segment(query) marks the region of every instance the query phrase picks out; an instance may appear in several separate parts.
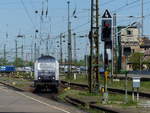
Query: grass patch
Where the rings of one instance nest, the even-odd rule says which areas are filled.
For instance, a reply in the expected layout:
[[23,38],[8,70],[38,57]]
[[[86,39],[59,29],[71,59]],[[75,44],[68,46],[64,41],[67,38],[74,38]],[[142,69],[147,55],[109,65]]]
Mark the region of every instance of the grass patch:
[[99,96],[99,94],[86,92],[79,92],[78,95],[83,96]]
[[[62,100],[64,103],[65,101],[65,97],[67,96],[71,96],[69,97],[75,98],[82,101],[90,103],[88,102],[94,102],[97,103],[95,104],[99,106],[103,106],[107,105],[105,106],[110,107],[108,106],[112,107],[112,106],[119,109],[126,109],[130,107],[135,108],[135,110],[137,106],[137,102],[133,102],[131,96],[128,95],[128,101],[129,102],[125,103],[125,96],[121,94],[108,94],[108,102],[107,104],[102,104],[101,100],[102,96],[103,95],[90,93],[87,91],[74,90],[70,89],[71,90],[65,90],[61,93],[59,94],[58,98]],[[87,107],[79,106],[77,107],[88,112],[93,113],[108,113],[110,112],[105,112],[100,110],[92,109],[91,109],[86,106]]]
[[7,77],[0,77],[0,81],[6,83],[10,84],[19,88],[23,88],[28,87],[32,84],[31,80],[29,80],[21,78]]
[[136,107],[138,103],[135,101],[129,100],[131,101],[126,102],[128,103],[122,104],[120,105],[123,107],[135,106]]
[[[64,100],[65,97],[68,96],[80,99],[86,102],[95,101],[96,103],[100,103],[101,97],[102,99],[102,94],[89,93],[88,91],[71,90],[64,90],[59,96],[60,99],[63,100]],[[137,103],[132,101],[132,98],[129,94],[128,97],[128,101],[129,102],[125,103],[125,95],[121,94],[108,94],[108,96],[109,104],[113,104],[114,106],[114,104],[120,106],[136,106],[137,104]]]
[[[61,76],[59,77],[63,79],[60,80],[64,80],[70,82],[78,83],[87,84],[88,83],[87,79],[88,80],[87,76],[86,76],[82,74],[78,74],[76,75],[77,77],[76,81],[73,77],[72,75],[70,78],[67,78],[67,75],[61,77]],[[65,76],[66,76],[66,77],[65,78]]]
[[[61,99],[61,101],[65,102],[65,97],[68,96],[82,100],[84,100],[83,97],[89,97],[87,98],[92,97],[94,97],[92,96],[99,98],[98,94],[91,94],[88,92],[86,92],[78,90],[71,90],[73,89],[69,90],[67,88],[57,96],[59,97],[57,98]],[[106,113],[106,112],[94,109],[86,108],[88,107],[78,106],[78,108],[90,113]]]
[[62,93],[58,95],[58,98],[62,100],[63,102],[65,98],[65,97],[69,95],[76,95],[80,92],[76,90],[68,90],[67,88],[62,92],[60,92]]
[[[65,78],[64,76],[60,77],[61,80],[65,80],[65,81],[77,83],[84,84],[88,84],[88,79],[86,75],[77,75],[77,79],[75,81],[72,76],[70,79]],[[111,88],[125,89],[125,80],[115,81],[110,80],[112,79],[108,79],[107,84],[108,82],[107,86]],[[149,81],[141,81],[141,84],[140,91],[146,92],[150,92],[150,87],[149,89],[150,83]],[[132,81],[130,80],[128,80],[127,85],[127,89],[131,91],[132,89]],[[99,80],[101,85],[105,84],[104,83],[103,77],[101,76],[100,75]]]

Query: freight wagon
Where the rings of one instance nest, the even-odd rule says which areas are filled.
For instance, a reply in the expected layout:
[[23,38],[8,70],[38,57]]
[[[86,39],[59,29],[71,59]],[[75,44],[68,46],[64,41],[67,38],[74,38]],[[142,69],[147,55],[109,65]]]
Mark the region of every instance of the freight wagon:
[[0,72],[2,73],[6,73],[15,72],[15,66],[0,66]]

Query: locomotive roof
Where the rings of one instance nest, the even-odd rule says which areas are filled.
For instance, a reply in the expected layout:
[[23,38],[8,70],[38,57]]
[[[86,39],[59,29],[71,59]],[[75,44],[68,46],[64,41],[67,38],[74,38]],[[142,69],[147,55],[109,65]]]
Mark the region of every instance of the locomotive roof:
[[55,61],[56,59],[52,56],[40,56],[42,57],[38,58],[38,61],[43,61],[45,60],[48,61],[46,60],[51,61]]

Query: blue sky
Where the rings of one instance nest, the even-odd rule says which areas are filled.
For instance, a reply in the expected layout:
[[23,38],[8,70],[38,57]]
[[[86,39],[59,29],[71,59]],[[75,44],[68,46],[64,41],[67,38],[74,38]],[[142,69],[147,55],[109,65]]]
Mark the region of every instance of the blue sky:
[[[25,46],[25,51],[26,53],[30,53],[30,48],[34,41],[33,40],[34,35],[35,27],[37,28],[35,29],[40,29],[40,15],[42,7],[42,1],[44,1],[44,9],[47,9],[46,0],[5,0],[0,0],[0,16],[1,14],[0,23],[0,48],[1,46],[0,53],[2,54],[4,44],[7,44],[7,50],[8,52],[12,51],[6,56],[13,58],[12,52],[13,54],[14,50],[10,50],[14,48],[15,48],[14,41],[19,33],[25,35],[25,39],[24,40],[18,39],[18,46],[20,46],[23,42]],[[63,32],[66,36],[67,34],[67,0],[49,0],[48,8],[49,8],[48,16],[50,21],[46,18],[44,24],[43,22],[42,29],[43,33],[49,33],[51,38],[52,38],[49,42],[49,52],[55,56],[59,56],[58,53],[59,51],[56,45],[56,41],[59,40],[58,35]],[[107,9],[112,13],[117,13],[117,25],[128,25],[128,24],[133,22],[134,21],[140,21],[140,19],[138,18],[128,18],[128,16],[134,16],[139,17],[140,15],[140,1],[142,0],[100,0],[99,7],[100,5],[100,15],[102,15],[105,9]],[[77,33],[77,36],[88,34],[90,26],[90,22],[89,24],[90,18],[90,0],[70,0],[71,4],[71,14],[76,8],[76,14],[78,18],[76,18],[76,19],[71,16],[72,25],[73,31]],[[77,38],[77,48],[79,48],[78,52],[78,58],[83,58],[84,54],[88,53],[88,38],[80,39],[82,38]],[[150,16],[146,16],[144,19],[144,34],[148,35],[149,33],[150,35],[149,27],[150,23],[149,18],[150,20]],[[150,0],[144,0],[144,15],[145,15],[149,14],[150,10],[149,6],[150,4]],[[41,46],[41,52],[42,50],[45,54],[45,44],[43,41],[40,46]],[[64,49],[64,53],[67,53],[65,43],[63,47]],[[35,10],[39,10],[39,14],[35,14]],[[6,32],[8,32],[8,39],[6,39]],[[28,59],[28,54],[23,58]],[[43,35],[42,38],[46,38],[48,36]],[[22,2],[23,1],[24,5],[23,6]],[[63,40],[67,40],[67,37],[66,39]],[[32,20],[33,22],[30,21]]]

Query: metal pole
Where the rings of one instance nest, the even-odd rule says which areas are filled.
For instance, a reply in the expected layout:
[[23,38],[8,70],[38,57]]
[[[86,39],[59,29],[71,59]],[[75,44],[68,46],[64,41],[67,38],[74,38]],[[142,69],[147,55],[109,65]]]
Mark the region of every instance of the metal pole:
[[33,62],[33,48],[32,47],[33,47],[31,43],[31,61]]
[[71,32],[71,27],[70,14],[70,1],[67,2],[68,6],[68,78],[72,77],[71,76],[72,68],[72,45]]
[[134,88],[132,88],[132,99],[134,102]]
[[6,44],[4,44],[4,65],[6,65]]
[[[108,62],[108,57],[106,49],[106,43],[104,43],[104,69],[105,73],[107,70],[108,64],[107,66]],[[107,92],[107,88],[106,79],[104,77],[104,92]]]
[[106,72],[108,65],[108,57],[106,49],[106,43],[104,41],[104,69]]
[[91,30],[89,34],[90,46],[90,50],[89,63],[89,78],[88,76],[89,80],[88,78],[89,83],[88,81],[89,87],[89,92],[92,92],[92,72],[93,68],[92,64],[93,60],[92,62],[93,52],[93,38],[92,40],[93,36],[93,15],[94,17],[93,12],[94,0],[91,0]]
[[143,1],[144,0],[141,0],[141,38],[143,35],[143,31],[144,23],[143,18],[144,20],[144,9],[143,4],[144,6]]
[[47,56],[49,51],[48,48],[48,38],[46,41],[46,54]]
[[[112,35],[112,47],[111,52],[112,50],[112,55],[111,58],[112,56],[111,60],[112,58],[111,63],[111,73],[113,77],[113,75],[114,71],[113,73],[114,68],[114,29],[111,30],[113,31],[112,33],[113,37]],[[113,27],[114,28],[114,24]]]
[[96,48],[96,84],[98,87],[99,89],[99,0],[96,0],[96,37],[95,41],[97,42],[95,42]]
[[99,76],[98,77],[99,73],[99,5],[98,1],[100,0],[91,0],[91,29],[89,34],[90,46],[90,51],[89,66],[89,89],[90,93],[93,89],[94,93],[96,91],[98,91],[99,85],[99,78],[98,80]]
[[24,66],[24,54],[23,49],[23,45],[22,43],[21,50],[21,55],[23,63]]
[[137,88],[137,103],[139,100],[139,88]]
[[115,67],[114,63],[115,49],[115,47],[114,47],[116,43],[116,14],[114,12],[113,17],[113,27],[112,31],[113,29],[112,33],[113,37],[112,35],[112,77],[114,74]]
[[[117,41],[116,28],[116,13],[114,13],[113,16],[113,41],[114,47],[113,45],[114,49],[113,48],[114,52],[113,51],[114,55],[113,61],[114,59],[113,64],[114,64],[113,68],[115,68],[112,70],[116,72],[118,68],[117,67],[117,58],[116,60],[117,56],[117,51],[118,53],[117,45]],[[113,73],[114,75],[114,72]]]
[[22,43],[21,50],[21,56],[23,61],[24,59],[23,56],[24,58],[23,51],[23,45]]
[[128,100],[127,91],[127,71],[125,74],[125,102],[129,101]]
[[34,61],[36,61],[37,55],[37,45],[36,41],[37,37],[37,31],[35,31],[35,38],[34,51]]
[[74,62],[76,63],[77,58],[76,53],[76,33],[72,34],[74,35]]
[[63,34],[61,32],[60,37],[60,61],[61,65],[63,62],[63,58],[62,45],[62,36]]
[[16,61],[16,67],[18,63],[17,61],[18,55],[17,44],[17,40],[15,40],[16,50],[16,59],[15,57]]
[[34,61],[36,61],[36,57],[37,59],[36,55],[37,57],[36,47],[37,49],[36,44],[36,43],[35,41],[34,48]]
[[39,45],[37,49],[36,52],[37,50],[37,54],[36,58],[38,58],[40,55],[40,47]]

